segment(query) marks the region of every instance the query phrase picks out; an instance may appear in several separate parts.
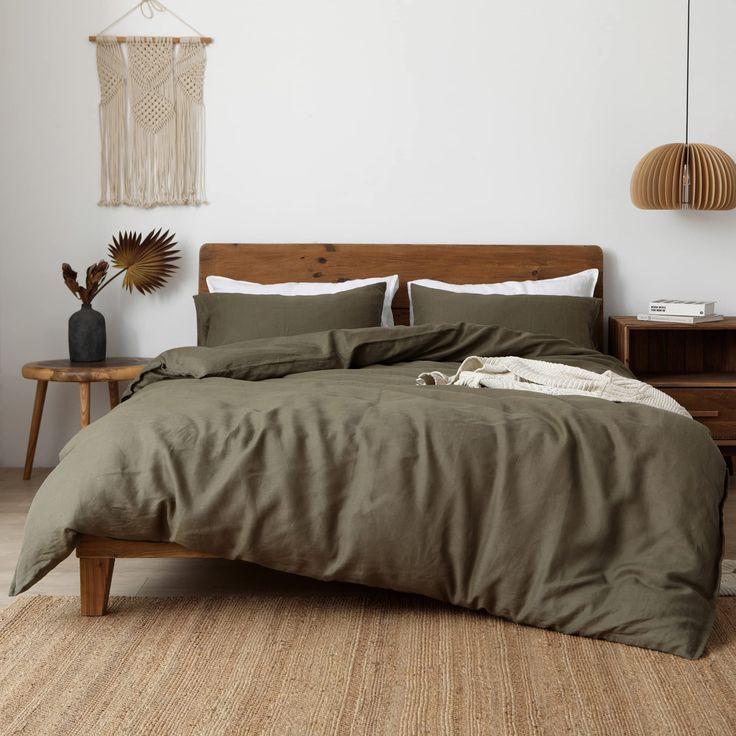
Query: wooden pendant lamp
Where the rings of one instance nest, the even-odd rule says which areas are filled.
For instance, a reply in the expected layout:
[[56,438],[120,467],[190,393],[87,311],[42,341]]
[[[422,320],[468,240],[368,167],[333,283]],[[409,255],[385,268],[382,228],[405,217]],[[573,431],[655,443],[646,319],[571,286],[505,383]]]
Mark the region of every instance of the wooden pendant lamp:
[[689,143],[689,80],[690,58],[690,0],[687,2],[687,58],[685,143],[673,143],[660,146],[647,153],[637,164],[631,179],[631,198],[635,206],[642,209],[675,209],[724,210],[736,208],[736,164],[730,156],[716,146]]

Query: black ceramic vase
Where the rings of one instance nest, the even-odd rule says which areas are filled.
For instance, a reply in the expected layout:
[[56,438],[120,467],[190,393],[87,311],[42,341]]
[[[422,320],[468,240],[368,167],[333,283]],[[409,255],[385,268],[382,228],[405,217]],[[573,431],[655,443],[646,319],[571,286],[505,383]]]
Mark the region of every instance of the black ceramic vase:
[[104,360],[106,356],[106,328],[104,316],[92,308],[91,304],[83,303],[80,310],[72,314],[69,319],[68,330],[69,353],[71,362],[95,362]]

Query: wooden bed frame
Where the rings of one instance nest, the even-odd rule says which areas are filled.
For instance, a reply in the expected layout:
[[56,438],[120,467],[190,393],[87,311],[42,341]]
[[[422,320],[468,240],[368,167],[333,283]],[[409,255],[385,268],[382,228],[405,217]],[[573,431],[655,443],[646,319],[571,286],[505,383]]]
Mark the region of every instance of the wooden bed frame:
[[[392,305],[396,324],[409,324],[407,281],[420,278],[433,278],[456,283],[486,283],[512,280],[545,279],[568,275],[590,268],[598,268],[600,273],[594,296],[603,298],[603,254],[599,246],[550,245],[405,245],[265,244],[205,244],[200,250],[199,293],[207,293],[206,278],[209,274],[264,283],[291,281],[317,281],[338,282],[350,279],[400,274],[400,287]],[[210,558],[214,555],[190,550],[173,543],[122,540],[83,535],[78,540],[76,551],[80,564],[80,597],[82,615],[99,616],[106,612],[115,558],[177,557],[182,558]],[[598,347],[603,345],[603,314],[601,309],[595,336]]]

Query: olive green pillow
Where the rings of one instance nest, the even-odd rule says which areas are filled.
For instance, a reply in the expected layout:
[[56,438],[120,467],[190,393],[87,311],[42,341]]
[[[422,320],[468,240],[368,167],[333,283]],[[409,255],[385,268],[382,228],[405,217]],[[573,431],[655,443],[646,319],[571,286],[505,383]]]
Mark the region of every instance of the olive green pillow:
[[601,299],[582,297],[543,295],[502,295],[494,294],[484,295],[453,292],[412,285],[411,298],[414,324],[434,324],[464,322],[485,325],[497,325],[524,332],[552,335],[569,340],[583,347],[595,348],[595,328],[601,305]]
[[258,338],[288,336],[333,329],[381,326],[386,283],[379,283],[332,294],[296,296],[226,293],[201,294],[194,296],[197,318],[198,345],[211,347]]

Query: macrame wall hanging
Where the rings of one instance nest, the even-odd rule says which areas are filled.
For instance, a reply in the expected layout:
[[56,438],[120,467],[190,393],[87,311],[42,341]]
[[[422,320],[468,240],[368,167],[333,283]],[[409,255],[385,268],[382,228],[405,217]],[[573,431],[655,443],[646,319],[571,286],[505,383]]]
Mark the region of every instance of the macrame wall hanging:
[[[157,0],[144,0],[90,39],[97,44],[97,63],[100,91],[101,194],[99,205],[151,207],[161,205],[199,205],[207,202],[205,191],[205,131],[203,93],[205,46],[213,40],[204,36]],[[146,18],[152,18],[155,12],[168,12],[196,33],[196,37],[108,36],[103,34],[138,8]]]

